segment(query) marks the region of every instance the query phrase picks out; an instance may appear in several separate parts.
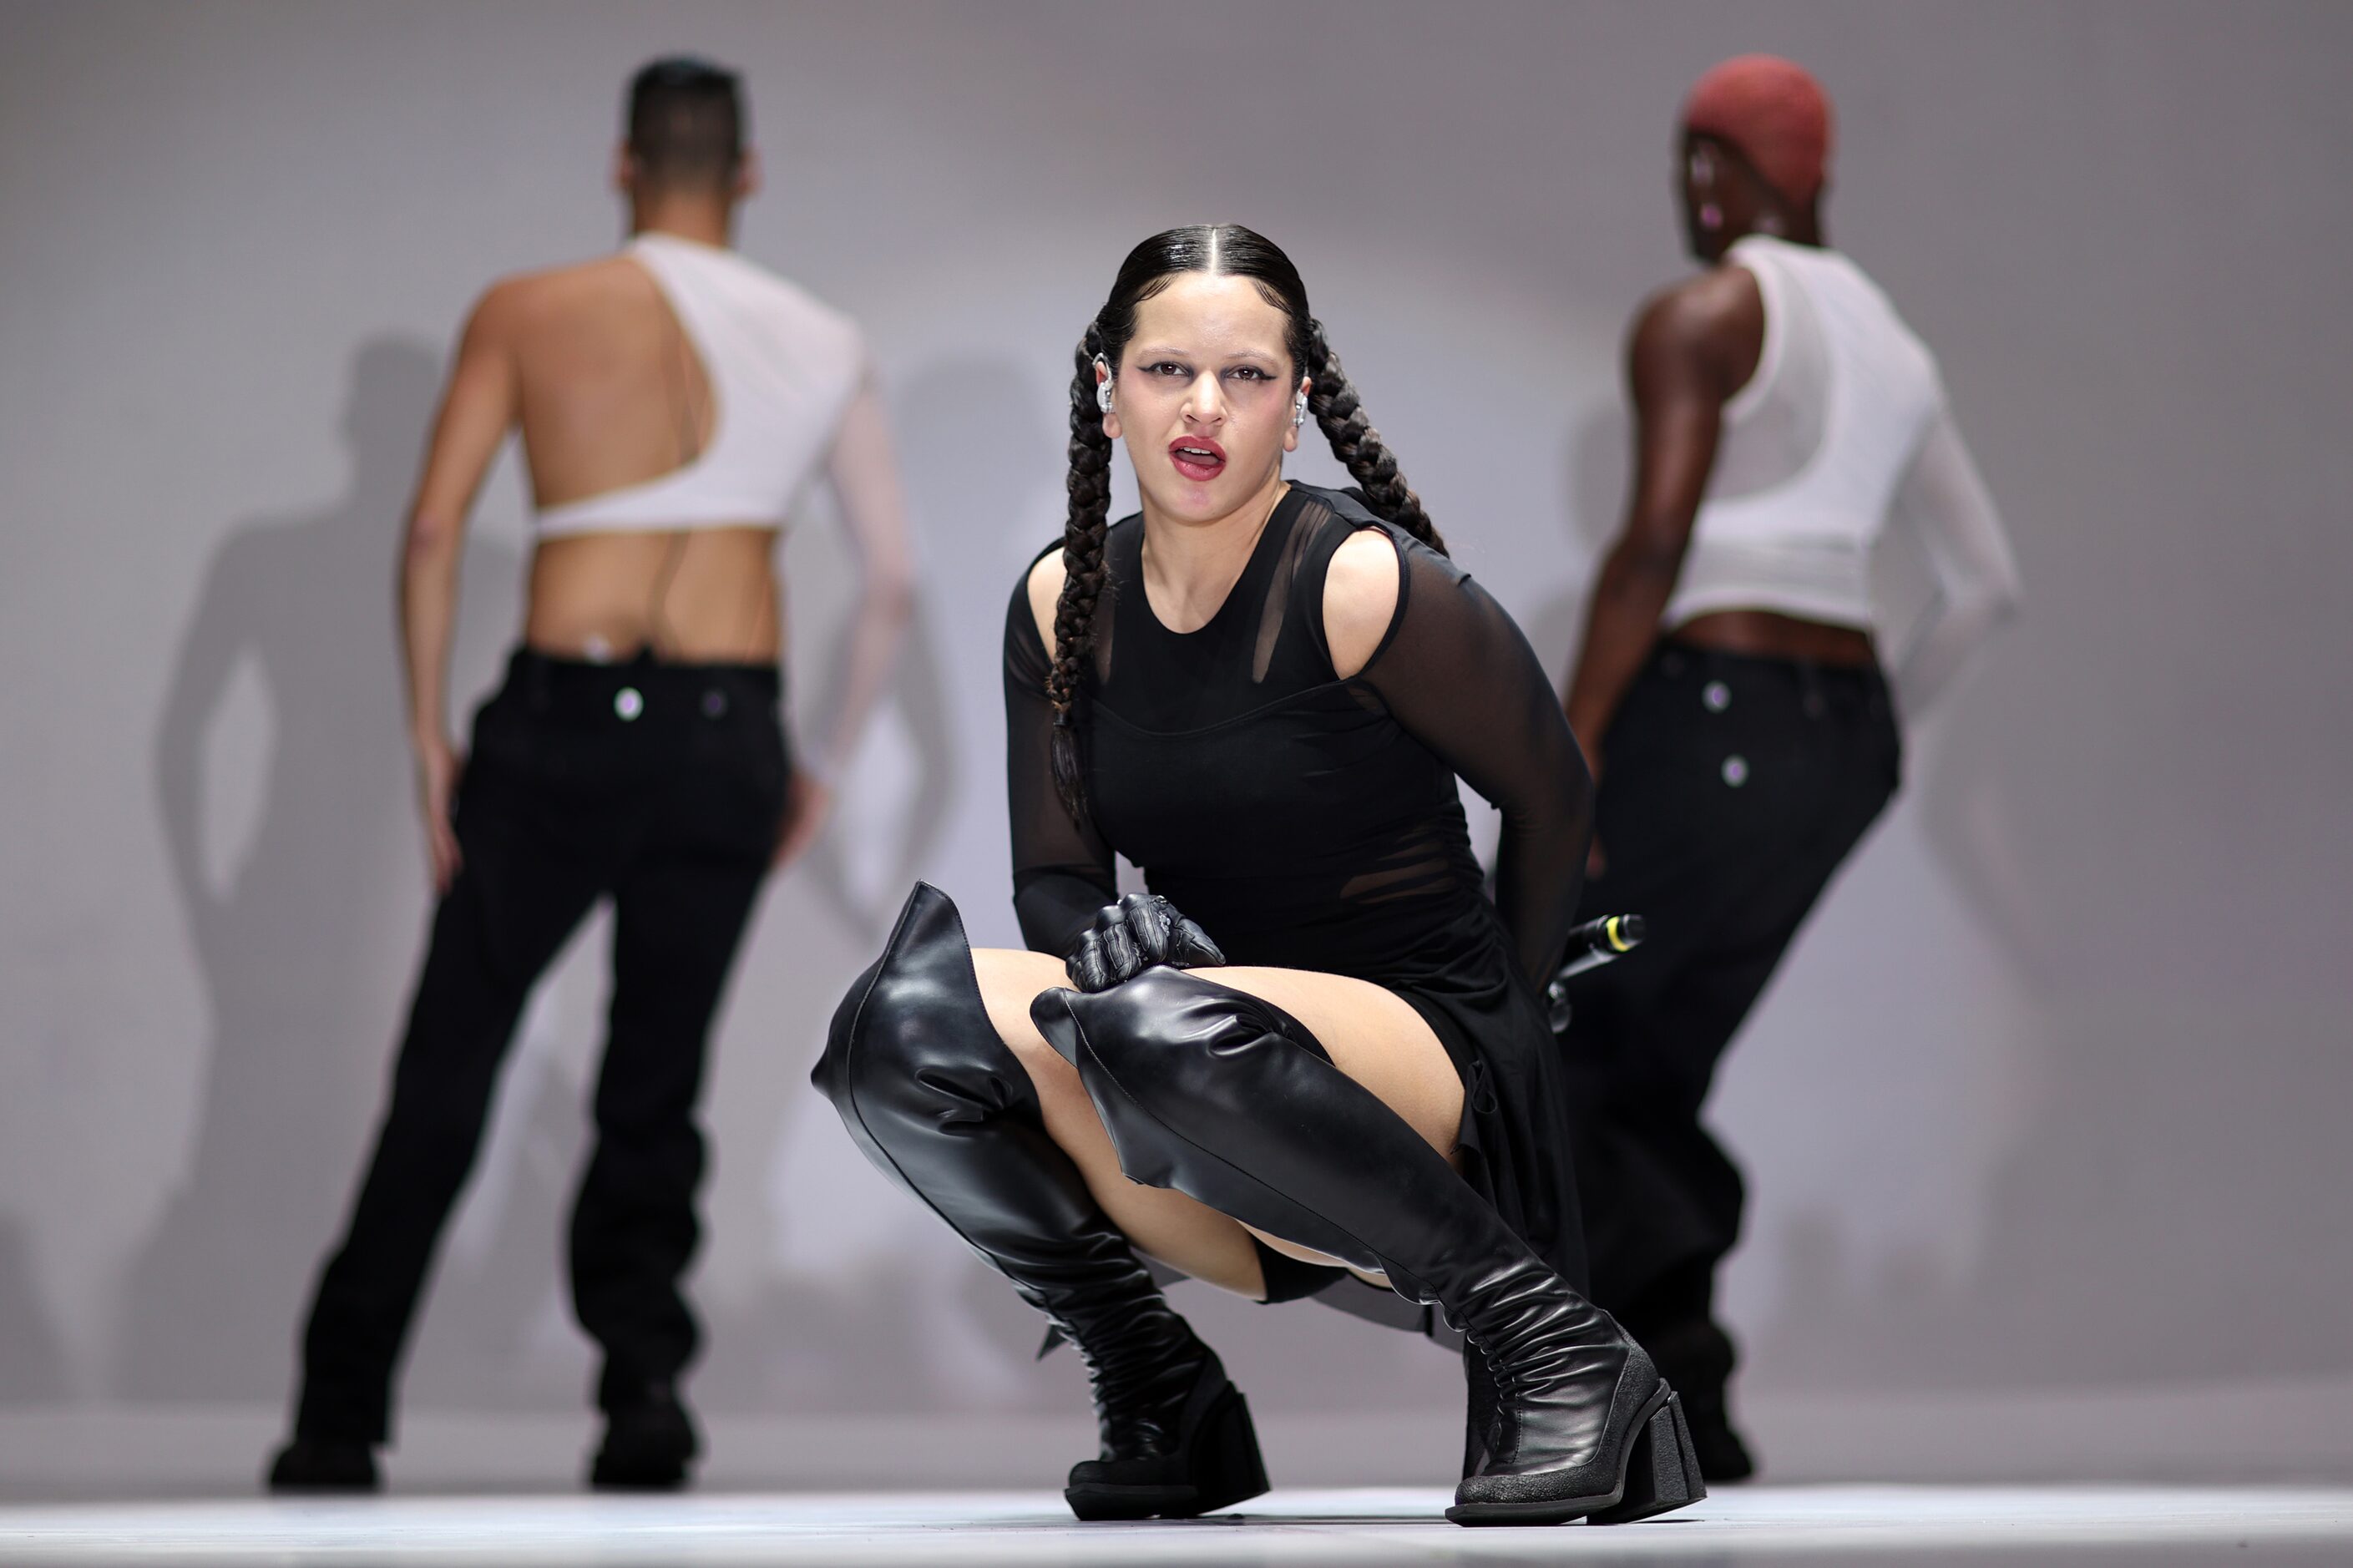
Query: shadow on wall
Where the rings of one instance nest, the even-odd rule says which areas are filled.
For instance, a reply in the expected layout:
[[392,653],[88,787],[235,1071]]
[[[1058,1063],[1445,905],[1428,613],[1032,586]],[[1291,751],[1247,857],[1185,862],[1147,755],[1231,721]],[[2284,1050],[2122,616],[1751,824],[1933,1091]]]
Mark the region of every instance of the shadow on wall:
[[[803,1115],[786,1108],[770,1164],[803,1185],[779,1193],[773,1219],[785,1259],[762,1290],[712,1310],[705,1364],[696,1376],[696,1397],[716,1410],[930,1410],[1052,1406],[1067,1396],[1061,1367],[1031,1368],[1039,1321],[942,1228],[910,1242],[906,1195],[894,1189],[875,1192],[890,1206],[869,1225],[842,1226],[832,1194],[807,1190],[832,1162],[861,1160],[827,1113]],[[965,723],[960,739],[992,754],[962,759],[942,640],[968,620],[953,596],[982,594],[995,605],[1009,586],[983,579],[976,568],[994,565],[1000,541],[1035,531],[1038,520],[1022,510],[1035,489],[1038,455],[1054,452],[1055,431],[1008,426],[1040,402],[1018,365],[992,358],[960,356],[918,368],[893,400],[899,457],[923,578],[907,640],[840,803],[840,815],[804,868],[827,907],[860,931],[861,966],[881,945],[915,876],[925,874],[950,823],[967,764],[996,773],[1002,733],[995,723]],[[865,1251],[821,1257],[806,1241],[809,1231],[871,1241]],[[957,655],[994,658],[996,642]],[[822,1150],[797,1146],[811,1134],[832,1146]],[[815,1093],[797,1076],[794,1097]]]
[[[385,952],[386,870],[423,877],[417,853],[394,854],[414,808],[390,607],[399,524],[437,397],[440,356],[419,342],[386,337],[363,345],[353,364],[341,432],[351,454],[351,482],[343,500],[316,514],[240,526],[216,554],[180,649],[155,747],[156,788],[171,868],[211,1001],[210,1067],[188,1174],[131,1271],[120,1392],[135,1398],[278,1397],[287,1389],[296,1316],[322,1252],[339,1221],[398,1019],[386,1013],[385,977],[406,971],[415,955]],[[270,739],[248,852],[221,878],[208,868],[208,740],[248,668],[267,697]],[[520,563],[511,548],[476,542],[466,563],[468,617],[512,615],[490,587],[516,579]]]
[[0,1405],[46,1403],[61,1399],[68,1394],[63,1348],[43,1305],[25,1227],[13,1216],[0,1216]]
[[1583,629],[1587,598],[1601,560],[1617,533],[1627,497],[1631,423],[1621,399],[1611,396],[1589,408],[1565,437],[1563,456],[1569,502],[1568,547],[1581,565],[1575,585],[1537,611],[1526,629],[1530,642],[1563,697]]

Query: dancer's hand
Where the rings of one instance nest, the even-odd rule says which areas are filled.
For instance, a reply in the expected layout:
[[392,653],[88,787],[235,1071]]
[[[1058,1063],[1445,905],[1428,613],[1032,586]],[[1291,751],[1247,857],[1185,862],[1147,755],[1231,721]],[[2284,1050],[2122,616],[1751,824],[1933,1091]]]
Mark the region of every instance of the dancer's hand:
[[771,868],[780,871],[794,861],[813,843],[828,817],[833,800],[833,791],[806,770],[796,768],[787,785],[786,798]]
[[453,808],[458,782],[463,768],[463,759],[446,738],[435,735],[418,738],[416,746],[419,805],[427,842],[429,871],[436,894],[447,894],[463,862],[454,827]]
[[1157,963],[1185,968],[1223,965],[1225,955],[1195,922],[1182,915],[1165,897],[1133,892],[1099,910],[1091,928],[1082,935],[1066,962],[1066,971],[1076,988],[1091,994],[1107,990]]

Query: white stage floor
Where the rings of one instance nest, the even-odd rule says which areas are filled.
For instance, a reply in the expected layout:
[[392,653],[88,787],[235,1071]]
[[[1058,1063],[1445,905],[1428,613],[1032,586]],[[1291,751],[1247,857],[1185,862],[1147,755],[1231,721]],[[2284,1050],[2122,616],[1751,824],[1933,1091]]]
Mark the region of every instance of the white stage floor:
[[696,1495],[645,1500],[575,1496],[130,1503],[0,1508],[0,1563],[266,1564],[797,1564],[1168,1568],[1198,1564],[1291,1565],[1832,1563],[1841,1565],[1974,1563],[2000,1558],[2063,1564],[2353,1563],[2353,1489],[2266,1488],[1763,1487],[1733,1489],[1674,1515],[1627,1527],[1464,1531],[1437,1517],[1446,1495],[1421,1489],[1289,1490],[1261,1499],[1238,1514],[1176,1524],[1076,1525],[1052,1493]]

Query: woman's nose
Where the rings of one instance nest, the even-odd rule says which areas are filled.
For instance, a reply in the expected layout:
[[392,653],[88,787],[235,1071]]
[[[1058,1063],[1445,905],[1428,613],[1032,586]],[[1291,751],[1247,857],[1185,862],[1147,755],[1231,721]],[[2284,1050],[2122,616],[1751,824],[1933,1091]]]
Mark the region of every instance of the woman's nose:
[[1226,413],[1221,390],[1216,375],[1206,374],[1194,378],[1187,391],[1182,411],[1188,420],[1200,424],[1220,424]]

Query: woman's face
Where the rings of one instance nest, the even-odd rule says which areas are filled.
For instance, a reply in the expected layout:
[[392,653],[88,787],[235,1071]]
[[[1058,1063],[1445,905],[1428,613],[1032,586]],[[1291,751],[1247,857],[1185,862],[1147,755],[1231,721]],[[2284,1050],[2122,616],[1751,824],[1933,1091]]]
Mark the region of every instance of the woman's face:
[[1117,368],[1112,407],[1103,422],[1107,436],[1124,440],[1146,507],[1173,521],[1217,521],[1247,507],[1279,478],[1282,456],[1297,446],[1293,413],[1296,386],[1286,344],[1287,317],[1246,278],[1186,272],[1137,308],[1136,329]]

